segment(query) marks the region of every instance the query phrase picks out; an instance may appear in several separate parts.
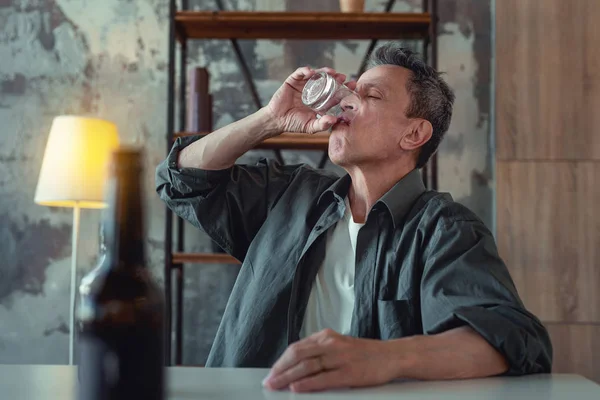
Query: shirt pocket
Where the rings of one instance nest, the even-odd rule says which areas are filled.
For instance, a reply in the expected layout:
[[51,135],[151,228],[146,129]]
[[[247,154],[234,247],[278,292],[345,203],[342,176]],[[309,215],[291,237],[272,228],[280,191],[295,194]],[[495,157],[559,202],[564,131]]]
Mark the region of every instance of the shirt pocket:
[[415,307],[413,301],[408,299],[400,300],[378,300],[377,303],[378,310],[377,311],[380,339],[383,340],[395,339],[415,335],[419,333],[419,328],[415,318]]

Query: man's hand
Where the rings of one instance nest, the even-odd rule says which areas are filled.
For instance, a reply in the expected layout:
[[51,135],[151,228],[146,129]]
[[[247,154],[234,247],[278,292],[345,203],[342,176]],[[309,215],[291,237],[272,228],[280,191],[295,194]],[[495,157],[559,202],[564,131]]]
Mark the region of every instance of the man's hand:
[[[302,103],[301,95],[306,81],[312,77],[316,72],[323,71],[335,77],[338,82],[344,83],[346,76],[337,72],[333,69],[329,68],[323,68],[316,70],[306,67],[301,67],[289,76],[283,84],[273,96],[269,103],[265,108],[271,115],[272,119],[278,122],[279,131],[285,132],[315,133],[329,129],[338,120],[333,116],[325,115],[318,119],[316,113]],[[349,86],[354,87],[355,83],[351,82]]]
[[360,339],[341,335],[330,329],[326,329],[289,346],[277,362],[273,366],[269,375],[264,382],[265,387],[274,390],[284,389],[288,388],[295,392],[305,392],[344,388],[372,386],[386,383],[394,379],[393,373],[397,369],[392,367],[391,362],[397,364],[399,360],[392,360],[386,342],[378,340]]
[[274,365],[264,384],[268,388],[275,390],[289,388],[295,392],[304,392],[331,389],[372,386],[386,383],[398,378],[422,380],[468,379],[498,375],[507,371],[509,367],[506,359],[481,336],[468,326],[463,326],[433,335],[419,335],[386,341],[367,339],[358,339],[341,335],[331,330],[322,331],[291,345]]

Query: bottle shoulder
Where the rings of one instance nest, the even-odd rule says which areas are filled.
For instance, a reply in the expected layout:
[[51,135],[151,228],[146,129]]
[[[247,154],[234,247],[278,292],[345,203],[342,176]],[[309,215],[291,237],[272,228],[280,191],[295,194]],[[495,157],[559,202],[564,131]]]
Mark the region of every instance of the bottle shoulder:
[[78,310],[78,318],[81,324],[106,325],[125,325],[154,324],[159,322],[164,312],[164,304],[162,290],[155,282],[149,270],[144,266],[130,266],[126,267],[113,265],[106,259],[82,278],[79,289],[80,293],[80,304]]

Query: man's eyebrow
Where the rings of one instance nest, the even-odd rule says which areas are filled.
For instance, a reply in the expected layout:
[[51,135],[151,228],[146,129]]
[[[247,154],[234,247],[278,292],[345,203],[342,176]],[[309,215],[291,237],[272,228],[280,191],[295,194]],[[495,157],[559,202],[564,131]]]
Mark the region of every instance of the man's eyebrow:
[[387,91],[387,86],[383,84],[375,82],[366,82],[368,83],[360,84],[357,86],[357,90],[364,90],[372,88],[377,89],[381,91],[385,94]]

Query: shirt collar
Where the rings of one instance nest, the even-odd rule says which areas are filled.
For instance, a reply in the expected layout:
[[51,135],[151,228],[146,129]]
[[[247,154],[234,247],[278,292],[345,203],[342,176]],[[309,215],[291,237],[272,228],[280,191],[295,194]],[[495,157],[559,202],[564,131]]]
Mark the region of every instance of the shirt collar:
[[[414,203],[426,190],[419,169],[414,169],[400,180],[377,201],[373,207],[379,203],[384,204],[391,216],[395,228],[401,224]],[[348,193],[351,181],[350,175],[346,174],[337,180],[321,194],[317,201],[318,204],[326,197],[332,198],[339,204],[343,204],[344,200]]]
[[387,207],[393,219],[394,228],[401,224],[415,202],[426,190],[419,170],[415,169],[406,175],[392,187],[389,191],[385,193],[377,203],[381,202]]
[[351,181],[351,178],[349,174],[347,174],[339,178],[320,195],[316,203],[319,204],[326,198],[332,198],[339,204],[344,204],[344,200],[348,193]]

